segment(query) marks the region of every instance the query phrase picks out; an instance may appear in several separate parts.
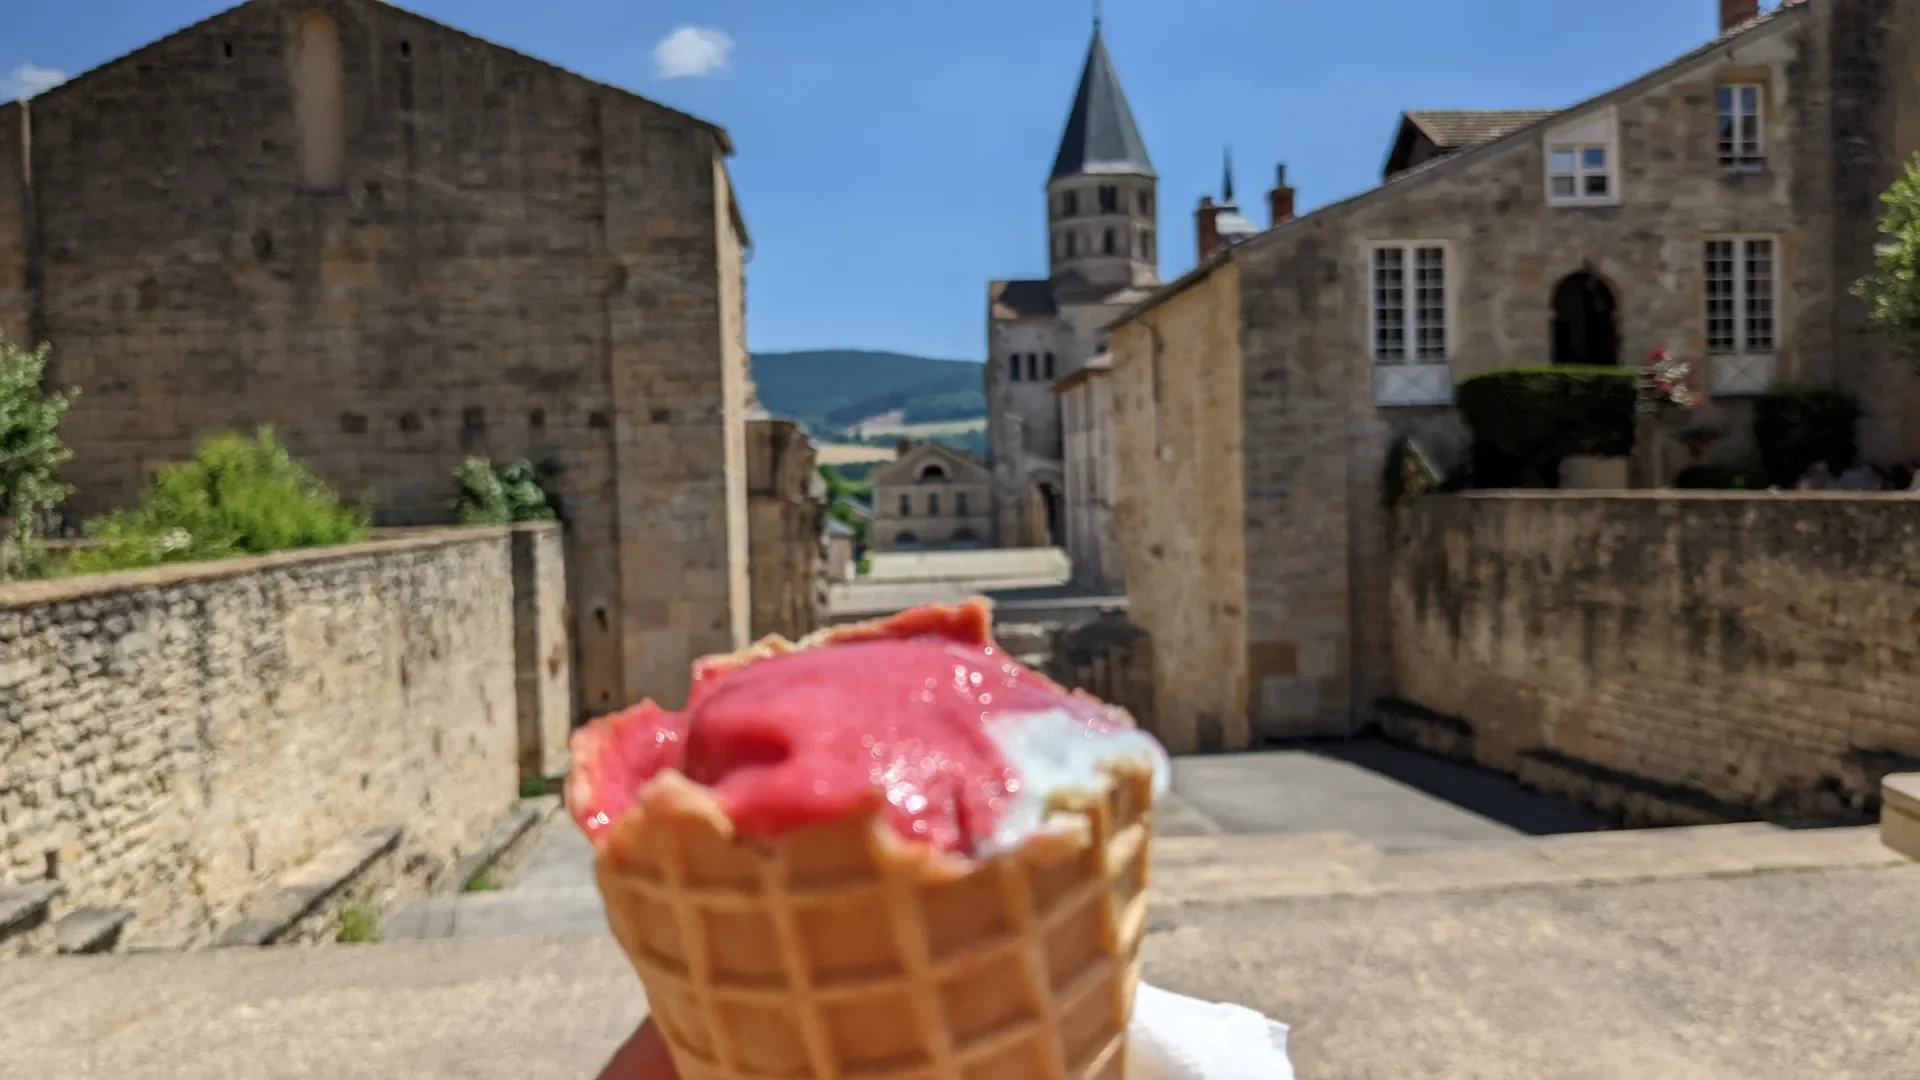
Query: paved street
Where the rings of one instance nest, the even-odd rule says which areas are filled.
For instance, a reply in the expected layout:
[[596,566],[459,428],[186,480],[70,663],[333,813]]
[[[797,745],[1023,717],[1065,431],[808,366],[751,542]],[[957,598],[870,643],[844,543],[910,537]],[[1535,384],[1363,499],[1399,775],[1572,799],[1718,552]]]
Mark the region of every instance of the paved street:
[[[1173,991],[1243,1002],[1290,1022],[1300,1080],[1644,1080],[1899,1080],[1919,1061],[1920,866],[1892,868],[1759,873],[1484,891],[1421,891],[1361,899],[1302,898],[1177,908],[1158,916],[1146,946],[1146,978]],[[604,933],[557,940],[492,939],[159,956],[43,959],[0,965],[0,1076],[112,1080],[388,1077],[494,1080],[590,1076],[644,1011],[636,979]]]

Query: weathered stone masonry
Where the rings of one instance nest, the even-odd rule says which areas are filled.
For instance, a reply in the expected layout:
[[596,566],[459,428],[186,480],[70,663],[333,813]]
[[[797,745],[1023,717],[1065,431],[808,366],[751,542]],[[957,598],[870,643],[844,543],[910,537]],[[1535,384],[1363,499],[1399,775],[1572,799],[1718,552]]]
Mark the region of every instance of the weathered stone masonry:
[[1464,724],[1475,757],[1486,765],[1562,787],[1550,777],[1612,776],[1601,788],[1662,792],[1639,817],[1665,824],[1687,807],[1717,804],[1791,817],[1863,814],[1877,803],[1881,778],[1920,763],[1920,500],[1834,496],[1500,494],[1427,498],[1399,513],[1392,566],[1393,673],[1401,698]]
[[[66,427],[77,516],[131,502],[154,466],[189,455],[195,439],[217,429],[273,423],[293,449],[348,495],[369,497],[385,525],[448,521],[452,468],[467,454],[556,462],[566,515],[581,709],[598,712],[650,694],[678,703],[694,655],[739,646],[747,635],[745,409],[751,394],[744,339],[743,226],[723,165],[730,143],[717,127],[371,0],[253,0],[99,68],[22,105],[0,106],[0,333],[54,345],[53,380],[83,390]],[[326,61],[328,33],[339,47],[331,84]]]
[[[58,879],[68,906],[131,906],[137,932],[184,942],[205,941],[246,914],[246,903],[270,881],[353,832],[402,825],[402,865],[443,871],[481,842],[517,796],[522,731],[565,730],[568,669],[543,656],[534,673],[516,669],[516,622],[551,626],[557,595],[516,605],[515,562],[557,554],[553,527],[437,531],[358,545],[0,588],[0,885]],[[517,576],[551,583],[552,568],[531,564]],[[522,717],[520,689],[531,683],[531,707],[550,711]]]

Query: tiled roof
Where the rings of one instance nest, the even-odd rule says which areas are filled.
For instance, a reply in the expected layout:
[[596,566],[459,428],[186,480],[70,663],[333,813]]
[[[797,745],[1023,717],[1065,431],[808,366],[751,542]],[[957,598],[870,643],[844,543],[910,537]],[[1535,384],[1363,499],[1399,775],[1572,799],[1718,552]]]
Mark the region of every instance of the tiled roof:
[[1732,37],[1771,20],[1783,11],[1803,6],[1812,0],[1782,0],[1774,8],[1761,12],[1753,18],[1730,28],[1720,35],[1721,39]]
[[1499,138],[1553,115],[1560,110],[1543,110],[1412,111],[1405,113],[1407,121],[1419,128],[1437,147],[1448,150],[1462,148]]
[[1047,317],[1057,314],[1058,309],[1052,282],[1043,280],[1012,280],[990,282],[990,310],[992,319],[1001,321],[1032,317]]
[[1119,174],[1156,175],[1124,94],[1100,29],[1096,26],[1079,86],[1051,174],[1052,179],[1087,174]]

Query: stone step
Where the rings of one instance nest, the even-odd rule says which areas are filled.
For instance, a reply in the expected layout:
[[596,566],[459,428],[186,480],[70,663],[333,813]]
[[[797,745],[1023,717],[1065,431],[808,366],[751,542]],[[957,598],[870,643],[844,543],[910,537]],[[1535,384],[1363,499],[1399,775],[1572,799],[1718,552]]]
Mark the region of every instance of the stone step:
[[63,890],[61,883],[43,881],[0,887],[0,957],[26,951],[41,951],[48,942],[46,930],[54,903]]
[[115,907],[81,907],[60,918],[54,928],[57,953],[75,955],[110,952],[118,942],[124,927],[132,920],[134,913],[131,909]]
[[1277,838],[1233,837],[1170,839],[1157,842],[1153,884],[1158,907],[1449,892],[1469,892],[1577,884],[1598,885],[1799,870],[1869,868],[1901,865],[1903,858],[1880,842],[1873,828],[1790,830],[1766,825],[1740,824],[1566,835],[1385,855],[1356,838],[1325,835],[1318,852],[1269,846]]
[[1902,774],[1887,777],[1883,783],[1883,805],[1880,828],[1883,845],[1911,859],[1920,860],[1920,774]]

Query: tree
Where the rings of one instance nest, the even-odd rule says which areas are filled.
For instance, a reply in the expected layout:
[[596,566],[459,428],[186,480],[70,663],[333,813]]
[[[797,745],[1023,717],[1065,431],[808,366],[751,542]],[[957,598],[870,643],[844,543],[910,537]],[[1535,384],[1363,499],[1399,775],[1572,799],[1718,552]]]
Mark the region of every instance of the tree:
[[1886,208],[1881,220],[1883,239],[1878,248],[1875,271],[1855,285],[1853,293],[1868,302],[1873,320],[1893,339],[1908,350],[1920,369],[1920,154],[1908,163],[1903,177],[1881,196]]
[[58,480],[58,470],[72,455],[59,438],[59,427],[78,391],[47,393],[42,384],[49,351],[45,344],[32,352],[16,347],[0,335],[0,581],[17,575],[32,565],[43,517],[57,509],[72,489]]

